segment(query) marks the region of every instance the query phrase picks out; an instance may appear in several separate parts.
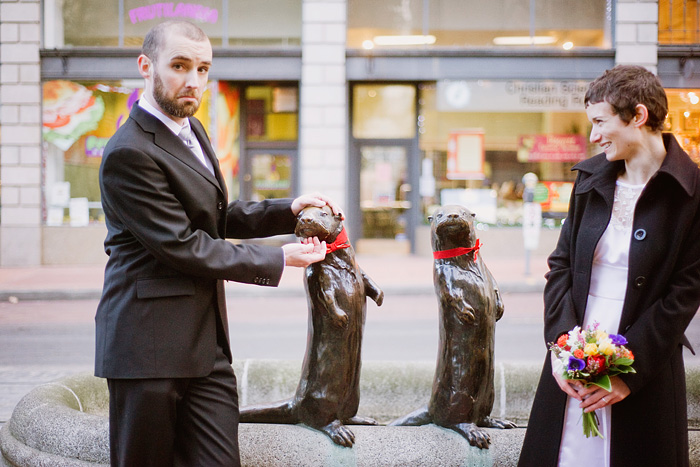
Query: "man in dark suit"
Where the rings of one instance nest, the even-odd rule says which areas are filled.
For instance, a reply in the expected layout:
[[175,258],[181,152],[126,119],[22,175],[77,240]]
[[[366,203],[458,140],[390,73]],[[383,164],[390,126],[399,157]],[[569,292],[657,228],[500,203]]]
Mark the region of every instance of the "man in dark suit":
[[[325,258],[325,244],[315,239],[308,243],[293,243],[280,247],[232,244],[224,238],[253,238],[294,232],[296,214],[306,205],[330,205],[337,214],[340,210],[320,194],[259,202],[227,201],[227,191],[213,150],[202,124],[192,116],[199,106],[212,62],[212,48],[206,35],[197,27],[185,21],[171,21],[157,25],[146,35],[137,67],[145,80],[144,94],[105,148],[100,174],[100,184],[108,234],[104,243],[108,256],[103,293],[96,314],[96,375],[107,378],[110,395],[110,434],[112,466],[236,466],[240,464],[238,449],[238,396],[229,342],[223,279],[268,286],[278,286],[285,265],[303,267]],[[178,134],[191,130],[189,137],[180,138]]]

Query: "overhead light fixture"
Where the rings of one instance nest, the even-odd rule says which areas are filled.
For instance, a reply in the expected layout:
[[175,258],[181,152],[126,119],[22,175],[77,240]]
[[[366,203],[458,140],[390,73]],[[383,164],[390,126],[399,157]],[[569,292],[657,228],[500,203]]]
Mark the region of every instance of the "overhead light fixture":
[[498,36],[493,39],[493,43],[496,45],[514,46],[521,45],[547,45],[556,42],[557,38],[552,36]]
[[368,39],[362,42],[362,47],[367,50],[370,50],[374,48],[374,43],[373,41]]
[[373,41],[376,45],[387,46],[395,46],[418,45],[433,45],[436,41],[436,37],[432,35],[388,35],[384,36],[374,36]]
[[573,42],[568,41],[563,44],[562,47],[565,50],[571,50],[574,46]]

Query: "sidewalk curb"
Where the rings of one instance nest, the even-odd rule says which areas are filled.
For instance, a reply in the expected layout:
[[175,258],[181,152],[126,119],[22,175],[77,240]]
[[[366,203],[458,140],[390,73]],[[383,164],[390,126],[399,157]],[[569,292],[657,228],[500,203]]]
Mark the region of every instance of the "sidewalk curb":
[[[81,289],[69,290],[37,289],[31,290],[23,289],[9,290],[0,290],[0,301],[12,301],[16,300],[27,301],[85,300],[98,300],[101,296],[101,289]],[[285,297],[301,297],[306,295],[303,287],[293,288],[289,287],[279,288],[255,287],[247,287],[243,285],[234,285],[229,289],[227,285],[226,297],[230,299],[235,298],[247,298],[270,297],[276,298]],[[540,281],[526,282],[520,281],[499,283],[499,287],[502,293],[541,293],[544,288],[544,280]],[[434,295],[434,289],[432,285],[408,286],[390,286],[382,287],[386,296],[405,295]]]

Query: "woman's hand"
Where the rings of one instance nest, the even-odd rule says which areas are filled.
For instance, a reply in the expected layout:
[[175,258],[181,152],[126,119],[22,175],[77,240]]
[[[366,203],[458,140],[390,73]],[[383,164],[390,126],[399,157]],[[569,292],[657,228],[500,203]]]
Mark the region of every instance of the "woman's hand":
[[555,364],[556,360],[557,360],[553,353],[551,353],[552,367],[553,369],[552,374],[555,380],[563,392],[564,392],[569,396],[578,400],[582,400],[581,396],[580,396],[578,391],[584,388],[583,383],[577,380],[572,380],[566,379],[556,370],[557,366]]
[[292,203],[291,207],[292,211],[295,216],[305,207],[310,206],[322,207],[328,205],[331,209],[334,215],[340,215],[344,221],[344,215],[341,209],[328,197],[320,193],[311,193],[313,194],[302,195],[295,199]]
[[626,398],[631,392],[629,388],[624,381],[617,376],[610,377],[611,383],[611,392],[594,385],[585,387],[578,392],[580,397],[577,399],[582,400],[580,407],[586,412],[590,412],[618,402]]

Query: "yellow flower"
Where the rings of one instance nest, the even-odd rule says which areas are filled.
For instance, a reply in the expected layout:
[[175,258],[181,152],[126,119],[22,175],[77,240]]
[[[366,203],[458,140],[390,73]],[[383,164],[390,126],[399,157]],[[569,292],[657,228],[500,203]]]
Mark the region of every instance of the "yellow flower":
[[614,347],[609,339],[605,339],[607,340],[602,341],[599,346],[598,349],[602,354],[609,356],[613,354],[614,352]]
[[600,330],[600,329],[596,331],[596,338],[599,342],[608,338],[608,334],[604,330]]
[[589,343],[585,345],[584,349],[584,353],[589,356],[598,354],[598,346],[594,343]]

